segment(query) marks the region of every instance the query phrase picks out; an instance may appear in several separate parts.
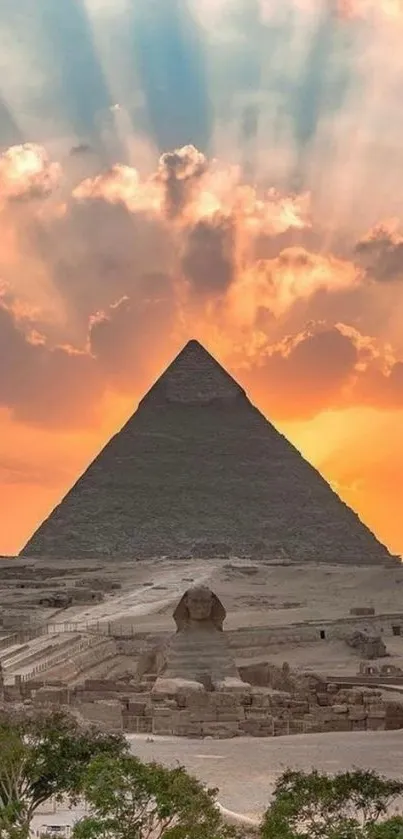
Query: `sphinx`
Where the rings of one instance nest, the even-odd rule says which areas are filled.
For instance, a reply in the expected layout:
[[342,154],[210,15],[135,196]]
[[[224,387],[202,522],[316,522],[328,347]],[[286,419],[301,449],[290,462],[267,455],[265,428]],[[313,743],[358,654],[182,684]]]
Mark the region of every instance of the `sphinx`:
[[218,597],[207,586],[195,586],[185,591],[173,614],[177,629],[175,633],[165,649],[164,660],[153,688],[153,693],[172,693],[180,689],[203,691],[220,690],[244,690],[248,687],[240,678],[223,629],[226,611]]

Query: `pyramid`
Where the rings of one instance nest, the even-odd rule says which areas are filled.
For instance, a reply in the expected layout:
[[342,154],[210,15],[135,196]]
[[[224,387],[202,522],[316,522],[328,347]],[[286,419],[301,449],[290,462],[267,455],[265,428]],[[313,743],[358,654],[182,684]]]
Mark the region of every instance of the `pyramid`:
[[338,497],[322,477],[250,402],[244,390],[197,341],[190,341],[144,397],[135,413],[105,447],[22,550],[24,556],[53,558],[125,558],[245,555],[300,562],[384,563],[391,559],[388,551]]

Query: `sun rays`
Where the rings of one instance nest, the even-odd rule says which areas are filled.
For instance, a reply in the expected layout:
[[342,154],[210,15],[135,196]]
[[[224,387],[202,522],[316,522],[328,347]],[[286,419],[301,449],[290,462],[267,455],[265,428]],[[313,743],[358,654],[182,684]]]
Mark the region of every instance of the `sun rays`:
[[[386,431],[395,442],[403,398],[399,360],[403,358],[400,245],[403,216],[402,164],[403,4],[400,0],[111,0],[19,0],[3,0],[0,11],[0,320],[0,350],[7,354],[12,375],[0,383],[1,425],[12,443],[26,430],[32,455],[22,493],[27,502],[42,480],[42,507],[32,504],[39,517],[50,502],[49,477],[40,477],[33,467],[42,455],[48,463],[76,450],[83,462],[101,441],[95,426],[105,405],[109,435],[176,346],[195,333],[243,376],[257,403],[270,413],[353,503],[375,520],[386,537],[387,497],[377,515],[375,467],[370,455]],[[0,499],[18,479],[18,468],[6,463],[7,443],[0,447]],[[382,481],[394,497],[403,456],[399,454]],[[386,228],[381,251],[363,247],[379,224]],[[17,516],[11,516],[15,535],[7,544],[17,546],[34,523],[30,514],[20,539]],[[65,431],[80,421],[78,402],[86,399],[88,430]],[[53,492],[60,492],[73,475],[55,474]],[[403,535],[390,521],[395,546]],[[352,468],[341,463],[344,442]],[[53,413],[60,427],[50,431]],[[372,422],[370,442],[362,440]],[[397,218],[393,233],[386,225]]]

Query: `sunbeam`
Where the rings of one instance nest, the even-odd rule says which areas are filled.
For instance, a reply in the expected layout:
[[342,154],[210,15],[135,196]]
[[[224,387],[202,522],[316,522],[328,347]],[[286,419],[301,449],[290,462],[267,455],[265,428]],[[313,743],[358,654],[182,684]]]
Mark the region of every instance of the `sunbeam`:
[[[403,4],[397,0],[54,0],[2,0],[0,14],[0,353],[8,362],[0,368],[0,524],[8,524],[3,550],[16,550],[96,449],[126,416],[178,347],[189,337],[198,337],[233,371],[262,410],[283,428],[393,550],[403,550],[403,524],[394,520],[403,456],[398,439],[403,407],[403,340],[401,331],[403,266],[402,113],[403,55],[401,49]],[[19,435],[27,470],[6,458]],[[390,442],[387,468],[372,456],[386,436]],[[15,514],[20,491],[26,512]]]

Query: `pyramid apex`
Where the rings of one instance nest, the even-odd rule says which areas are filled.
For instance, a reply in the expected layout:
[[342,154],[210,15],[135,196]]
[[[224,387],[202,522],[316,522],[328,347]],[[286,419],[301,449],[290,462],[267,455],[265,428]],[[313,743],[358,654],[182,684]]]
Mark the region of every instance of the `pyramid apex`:
[[140,404],[162,404],[174,402],[191,405],[199,405],[219,401],[231,401],[241,397],[246,398],[243,389],[198,340],[192,338],[185,345],[146,395]]
[[183,349],[190,348],[198,348],[204,350],[206,353],[207,351],[205,348],[197,339],[193,338],[189,339],[187,343],[185,344]]

